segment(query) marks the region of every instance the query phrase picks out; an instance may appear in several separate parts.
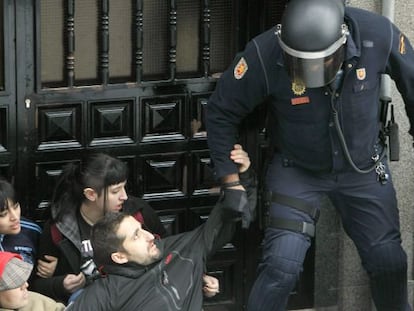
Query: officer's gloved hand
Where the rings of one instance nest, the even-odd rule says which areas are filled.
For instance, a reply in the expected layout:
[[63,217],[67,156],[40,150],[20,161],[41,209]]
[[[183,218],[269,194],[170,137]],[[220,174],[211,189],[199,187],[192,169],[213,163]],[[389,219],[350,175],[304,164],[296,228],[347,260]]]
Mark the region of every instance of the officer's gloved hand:
[[244,172],[239,174],[240,180],[241,185],[246,189],[246,193],[248,198],[248,208],[243,212],[242,223],[242,228],[248,228],[251,222],[255,220],[256,216],[257,194],[257,185],[255,171],[251,168]]
[[242,215],[242,228],[249,228],[250,224],[250,223],[254,221],[256,217],[257,192],[256,189],[250,189],[253,191],[246,190],[247,198],[248,198],[248,202],[247,206],[244,207]]
[[[242,225],[244,229],[247,224],[247,228],[250,222],[250,214],[248,200],[247,195],[245,190],[239,189],[226,188],[222,188],[220,197],[219,201],[223,209],[223,216],[224,220],[229,221],[233,221],[235,222],[241,220],[243,221]],[[246,216],[244,215],[246,212]]]
[[237,184],[242,186],[246,191],[239,189],[234,189],[234,187],[229,187],[228,184],[223,185],[221,195],[222,205],[225,210],[227,220],[237,221],[242,220],[242,228],[247,229],[250,225],[250,223],[254,221],[257,201],[256,181],[254,172],[251,168],[245,172],[239,174],[240,182]]
[[[254,199],[249,196],[248,197],[248,204],[244,207],[242,215],[242,228],[247,229],[248,229],[250,225],[255,219],[256,201],[256,196]],[[254,202],[254,203],[252,202],[253,200]]]

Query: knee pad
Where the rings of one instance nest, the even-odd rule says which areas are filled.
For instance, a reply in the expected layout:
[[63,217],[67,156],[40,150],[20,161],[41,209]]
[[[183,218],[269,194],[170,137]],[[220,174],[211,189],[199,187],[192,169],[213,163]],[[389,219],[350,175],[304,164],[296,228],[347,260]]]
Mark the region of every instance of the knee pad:
[[267,229],[264,242],[262,263],[259,266],[258,272],[267,278],[274,286],[281,287],[286,287],[290,288],[295,286],[300,274],[302,270],[303,262],[310,244],[309,239],[300,234],[293,233],[275,229]]
[[298,277],[303,266],[296,261],[294,261],[280,257],[272,256],[272,258],[267,257],[263,262],[259,264],[258,271],[258,277],[250,293],[247,309],[249,311],[256,311],[273,310],[277,311],[286,310],[289,295],[297,283]]
[[303,235],[272,228],[268,228],[266,231],[263,248],[263,258],[258,267],[258,276],[250,294],[247,310],[251,311],[266,310],[273,310],[277,311],[286,310],[286,306],[289,295],[294,288],[298,280],[306,253],[311,240]]
[[295,286],[303,269],[302,266],[302,262],[297,261],[277,256],[271,256],[259,265],[259,272],[265,274],[268,278],[272,280],[273,285],[277,287],[281,287],[291,289]]

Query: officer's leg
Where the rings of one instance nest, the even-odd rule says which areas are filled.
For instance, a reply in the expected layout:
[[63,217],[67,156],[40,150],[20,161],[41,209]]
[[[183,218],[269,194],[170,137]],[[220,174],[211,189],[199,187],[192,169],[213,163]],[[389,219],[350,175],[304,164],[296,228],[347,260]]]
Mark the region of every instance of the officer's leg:
[[[271,203],[269,214],[272,220],[276,220],[276,224],[267,228],[264,241],[263,258],[258,269],[258,275],[250,294],[247,309],[251,311],[272,311],[285,310],[289,296],[295,285],[302,270],[303,262],[307,251],[310,245],[310,237],[308,233],[293,229],[287,230],[286,226],[297,224],[309,224],[313,227],[315,220],[307,213],[292,207],[286,202]],[[268,189],[283,196],[299,201],[319,209],[320,205],[321,192],[326,191],[327,182],[319,180],[300,169],[283,165],[283,160],[276,156],[269,166],[266,182]]]
[[310,245],[310,240],[305,235],[284,230],[268,228],[265,233],[263,255],[263,259],[258,268],[258,275],[249,297],[248,311],[262,311],[266,310],[277,311],[281,311],[286,310],[287,301],[290,294],[296,284],[301,271],[306,252]]
[[399,218],[395,193],[391,178],[385,185],[377,181],[375,171],[371,174],[362,174],[351,173],[341,176],[339,191],[330,197],[341,214],[344,229],[354,242],[361,257],[362,263],[370,278],[372,297],[378,311],[402,311],[411,310],[407,296],[407,257],[401,245]]

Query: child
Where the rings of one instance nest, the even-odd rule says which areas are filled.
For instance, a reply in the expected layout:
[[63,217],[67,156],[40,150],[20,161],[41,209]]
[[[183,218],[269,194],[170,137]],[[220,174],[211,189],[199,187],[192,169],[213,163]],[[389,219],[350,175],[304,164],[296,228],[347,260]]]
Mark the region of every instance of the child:
[[35,263],[36,253],[38,242],[41,232],[41,228],[33,222],[21,217],[21,209],[12,185],[4,179],[0,179],[0,251],[8,251],[20,254],[24,261],[33,264]]
[[27,281],[30,277],[33,265],[23,261],[20,255],[9,252],[0,252],[0,311],[12,310],[21,311],[57,311],[64,310],[65,306],[60,303],[58,303],[47,297],[34,292],[28,291],[28,283]]

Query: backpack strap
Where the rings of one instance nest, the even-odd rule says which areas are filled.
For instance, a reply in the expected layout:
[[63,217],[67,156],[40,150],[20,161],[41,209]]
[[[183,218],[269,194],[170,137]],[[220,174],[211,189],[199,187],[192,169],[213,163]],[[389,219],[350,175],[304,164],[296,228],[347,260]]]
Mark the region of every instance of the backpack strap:
[[57,226],[55,223],[50,226],[50,230],[53,243],[57,246],[59,243],[63,238],[63,237],[61,233],[57,227]]

